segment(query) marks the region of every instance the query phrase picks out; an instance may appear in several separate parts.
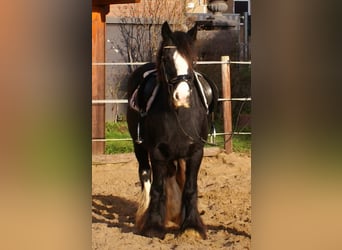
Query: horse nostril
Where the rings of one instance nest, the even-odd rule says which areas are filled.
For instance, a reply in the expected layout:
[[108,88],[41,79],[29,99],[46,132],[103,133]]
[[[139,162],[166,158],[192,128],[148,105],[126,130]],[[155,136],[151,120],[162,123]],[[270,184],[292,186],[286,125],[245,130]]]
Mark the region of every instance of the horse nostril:
[[181,99],[179,97],[179,93],[176,93],[175,95],[175,99],[177,100]]

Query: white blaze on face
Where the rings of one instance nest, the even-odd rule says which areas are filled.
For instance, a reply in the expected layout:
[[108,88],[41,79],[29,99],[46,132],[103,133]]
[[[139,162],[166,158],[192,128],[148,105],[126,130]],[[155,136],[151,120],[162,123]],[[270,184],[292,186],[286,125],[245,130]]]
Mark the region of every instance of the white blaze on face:
[[177,52],[179,51],[175,51],[175,52],[173,56],[177,73],[177,75],[186,75],[188,72],[188,64],[186,60]]
[[[183,106],[187,108],[188,106],[189,108],[189,103],[190,89],[188,83],[184,81],[181,81],[177,86],[173,94],[174,105],[177,107]],[[173,57],[177,73],[177,76],[182,75],[187,75],[188,73],[188,69],[189,67],[187,61],[177,52],[179,51],[175,51]]]

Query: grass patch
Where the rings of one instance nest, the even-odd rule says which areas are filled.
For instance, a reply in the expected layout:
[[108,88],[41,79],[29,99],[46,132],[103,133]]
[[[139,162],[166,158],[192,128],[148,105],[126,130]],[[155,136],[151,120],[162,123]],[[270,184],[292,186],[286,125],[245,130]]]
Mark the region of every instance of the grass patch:
[[247,153],[251,153],[251,135],[234,135],[233,138],[233,151],[236,152]]
[[[125,122],[116,122],[118,123],[110,122],[106,122],[106,129],[105,133],[106,139],[121,139],[130,138],[130,136],[128,130],[127,123]],[[105,154],[109,154],[124,153],[133,152],[133,144],[131,140],[127,141],[112,141],[106,142],[105,147]]]
[[[106,122],[106,139],[116,139],[131,138],[128,131],[127,122],[119,122],[115,123],[111,122]],[[133,151],[133,143],[130,139],[129,141],[113,141],[105,143],[105,154],[128,153]],[[233,151],[243,153],[251,153],[251,135],[233,135]],[[223,147],[224,141],[224,136],[216,136],[216,143],[221,147]],[[222,127],[218,125],[216,129],[219,131],[218,127]]]
[[[232,139],[233,149],[234,152],[245,153],[251,153],[251,135],[234,135]],[[216,136],[216,143],[219,147],[223,148],[224,146],[224,136]],[[212,147],[211,145],[207,145],[206,147]]]

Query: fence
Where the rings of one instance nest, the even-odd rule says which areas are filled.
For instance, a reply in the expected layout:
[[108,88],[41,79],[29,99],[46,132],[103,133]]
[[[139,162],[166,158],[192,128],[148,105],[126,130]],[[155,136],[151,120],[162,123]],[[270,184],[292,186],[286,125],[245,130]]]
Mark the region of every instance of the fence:
[[[232,141],[231,139],[233,135],[250,134],[252,132],[234,132],[232,128],[232,116],[231,101],[251,101],[251,97],[239,98],[231,98],[231,89],[230,68],[230,64],[243,64],[250,65],[252,61],[230,61],[229,56],[222,56],[220,61],[199,61],[195,64],[202,65],[206,65],[221,64],[222,84],[222,98],[218,98],[218,102],[223,102],[223,110],[224,132],[220,133],[215,133],[216,136],[224,136],[224,148],[227,153],[232,152]],[[105,99],[103,100],[92,100],[92,105],[101,104],[127,104],[129,100],[125,99]],[[91,64],[94,66],[114,66],[137,65],[142,65],[147,62],[137,62],[103,63],[96,63],[96,62]],[[116,139],[94,139],[93,137],[92,142],[122,141],[130,141],[132,138]]]

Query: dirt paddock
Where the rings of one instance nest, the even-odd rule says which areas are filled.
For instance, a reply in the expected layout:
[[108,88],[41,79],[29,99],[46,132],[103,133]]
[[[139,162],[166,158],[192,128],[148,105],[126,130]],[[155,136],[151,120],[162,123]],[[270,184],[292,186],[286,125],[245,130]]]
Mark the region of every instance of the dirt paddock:
[[[138,234],[134,226],[135,215],[140,187],[138,180],[137,162],[132,154],[117,156],[119,160],[111,161],[106,159],[99,162],[93,160],[92,173],[92,249],[99,249],[216,249],[250,249],[251,241],[251,159],[249,154],[232,153],[228,155],[220,152],[217,156],[204,157],[201,167],[198,180],[199,194],[198,206],[203,220],[207,227],[208,240],[203,240],[191,237],[186,234],[179,236],[173,232],[167,233],[165,239],[143,237]],[[111,156],[113,160],[116,156]]]

